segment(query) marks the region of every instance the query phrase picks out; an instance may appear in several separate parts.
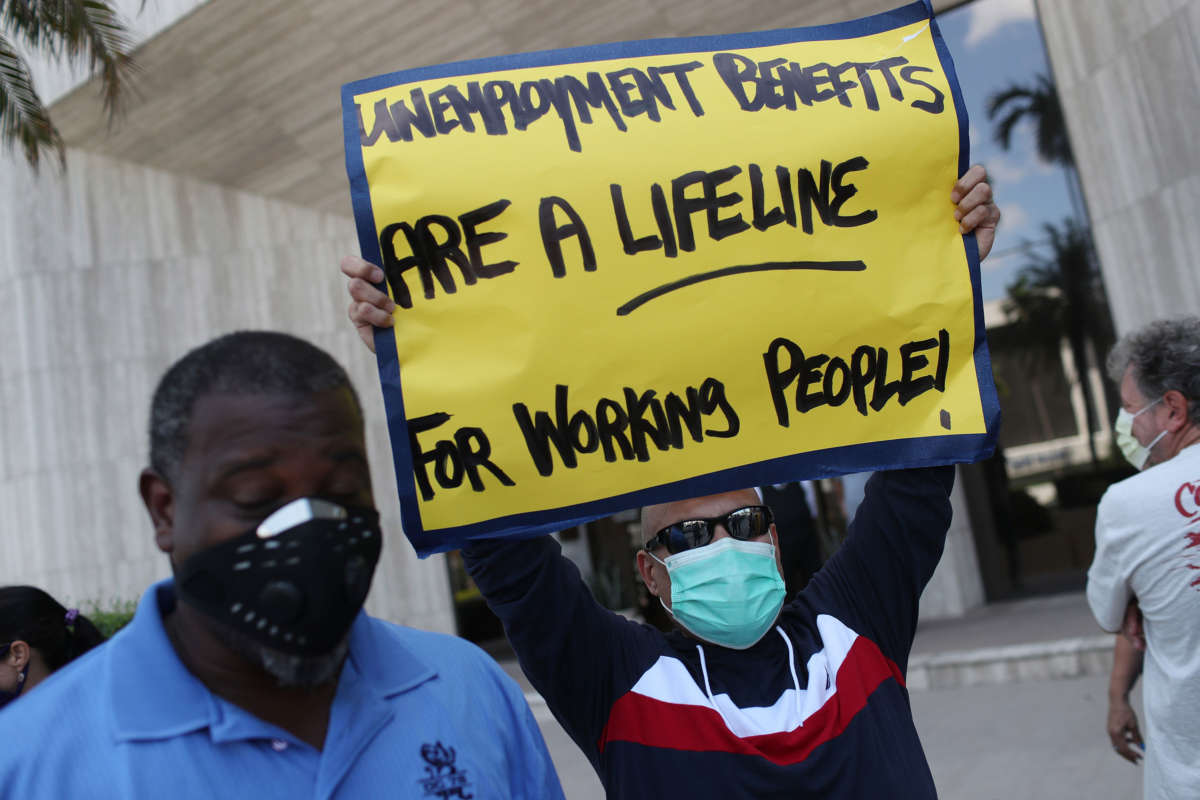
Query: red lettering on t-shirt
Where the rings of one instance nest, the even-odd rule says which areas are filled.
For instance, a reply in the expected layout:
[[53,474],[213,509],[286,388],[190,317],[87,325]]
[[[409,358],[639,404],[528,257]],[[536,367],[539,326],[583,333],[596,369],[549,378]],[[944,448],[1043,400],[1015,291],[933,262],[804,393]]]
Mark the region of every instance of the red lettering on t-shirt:
[[1194,482],[1187,482],[1181,485],[1175,495],[1175,506],[1179,513],[1187,518],[1191,518],[1200,515],[1200,481]]
[[[1193,532],[1186,532],[1185,536],[1188,542],[1184,547],[1185,551],[1192,548],[1200,547],[1200,530]],[[1200,570],[1200,564],[1193,564],[1189,562],[1185,565],[1188,569],[1195,570]],[[1200,590],[1200,576],[1188,585],[1194,587]]]

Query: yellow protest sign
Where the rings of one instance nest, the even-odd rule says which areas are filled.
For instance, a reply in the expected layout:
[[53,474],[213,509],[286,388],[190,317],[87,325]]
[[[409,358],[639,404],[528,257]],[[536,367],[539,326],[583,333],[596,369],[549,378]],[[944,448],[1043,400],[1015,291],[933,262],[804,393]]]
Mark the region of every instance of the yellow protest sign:
[[343,92],[347,160],[362,253],[383,268],[396,308],[394,330],[380,330],[376,342],[407,533],[421,553],[447,549],[478,535],[529,535],[641,504],[735,487],[878,468],[972,460],[990,452],[998,412],[983,333],[977,255],[952,218],[949,190],[966,165],[966,122],[948,54],[925,4],[916,3],[891,13],[837,25],[740,35],[647,41],[493,58],[402,72],[348,84]]

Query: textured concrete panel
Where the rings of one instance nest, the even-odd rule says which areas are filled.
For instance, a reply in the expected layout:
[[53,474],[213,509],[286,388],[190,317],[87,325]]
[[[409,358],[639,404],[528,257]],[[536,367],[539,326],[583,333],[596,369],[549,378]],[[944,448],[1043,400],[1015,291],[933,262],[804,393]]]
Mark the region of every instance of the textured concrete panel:
[[1200,54],[1200,0],[1039,0],[1038,5],[1094,228],[1098,252],[1118,332],[1125,332],[1158,317],[1195,313],[1200,304],[1200,269],[1196,266],[1197,235],[1194,217],[1200,171]]
[[365,405],[372,474],[389,538],[368,606],[388,619],[448,632],[455,628],[443,558],[418,562],[401,533],[390,455],[374,363],[344,319],[344,289],[335,265],[341,254],[357,249],[350,220],[79,151],[70,151],[66,175],[47,169],[38,177],[14,159],[0,162],[0,353],[0,583],[33,583],[78,603],[136,598],[150,582],[168,574],[167,560],[154,546],[149,522],[135,488],[146,459],[146,418],[151,391],[165,367],[189,349],[225,331],[267,327],[295,333],[330,351],[350,372]]

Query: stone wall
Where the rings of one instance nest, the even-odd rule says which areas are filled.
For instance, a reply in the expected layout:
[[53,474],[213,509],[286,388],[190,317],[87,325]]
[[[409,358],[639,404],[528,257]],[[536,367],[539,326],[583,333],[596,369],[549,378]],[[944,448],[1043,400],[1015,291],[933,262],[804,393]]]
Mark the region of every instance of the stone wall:
[[1118,331],[1124,333],[1155,318],[1196,313],[1200,304],[1200,228],[1194,220],[1200,199],[1200,0],[1038,0],[1039,12],[1095,232],[1100,261]]
[[402,536],[390,453],[374,361],[346,321],[343,282],[336,266],[340,254],[358,251],[351,218],[312,210],[72,149],[63,175],[52,164],[36,176],[12,154],[0,155],[0,459],[0,583],[33,583],[75,604],[137,598],[149,583],[168,574],[167,560],[154,546],[150,524],[137,492],[137,476],[147,460],[146,419],[150,394],[161,372],[188,349],[222,333],[245,328],[277,329],[300,335],[332,353],[349,371],[365,404],[372,473],[388,539],[368,606],[378,615],[423,628],[453,632],[454,621],[444,561],[440,556],[419,562]]

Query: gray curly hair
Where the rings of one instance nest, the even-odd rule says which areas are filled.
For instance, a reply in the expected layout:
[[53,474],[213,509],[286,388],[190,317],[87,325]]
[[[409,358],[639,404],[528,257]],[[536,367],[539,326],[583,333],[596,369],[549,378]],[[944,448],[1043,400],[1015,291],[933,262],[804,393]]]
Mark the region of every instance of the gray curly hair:
[[283,333],[267,331],[239,331],[215,339],[189,352],[168,369],[159,382],[152,399],[149,423],[149,458],[151,467],[170,482],[174,480],[188,443],[188,436],[193,408],[200,397],[209,393],[228,392],[241,394],[280,393],[303,396],[334,389],[348,389],[361,416],[361,405],[346,372],[329,354],[302,339]]
[[1200,317],[1193,316],[1153,322],[1121,338],[1110,353],[1106,365],[1109,376],[1119,385],[1127,369],[1132,368],[1132,376],[1140,392],[1148,399],[1156,399],[1173,390],[1180,392],[1187,400],[1189,421],[1200,426]]

